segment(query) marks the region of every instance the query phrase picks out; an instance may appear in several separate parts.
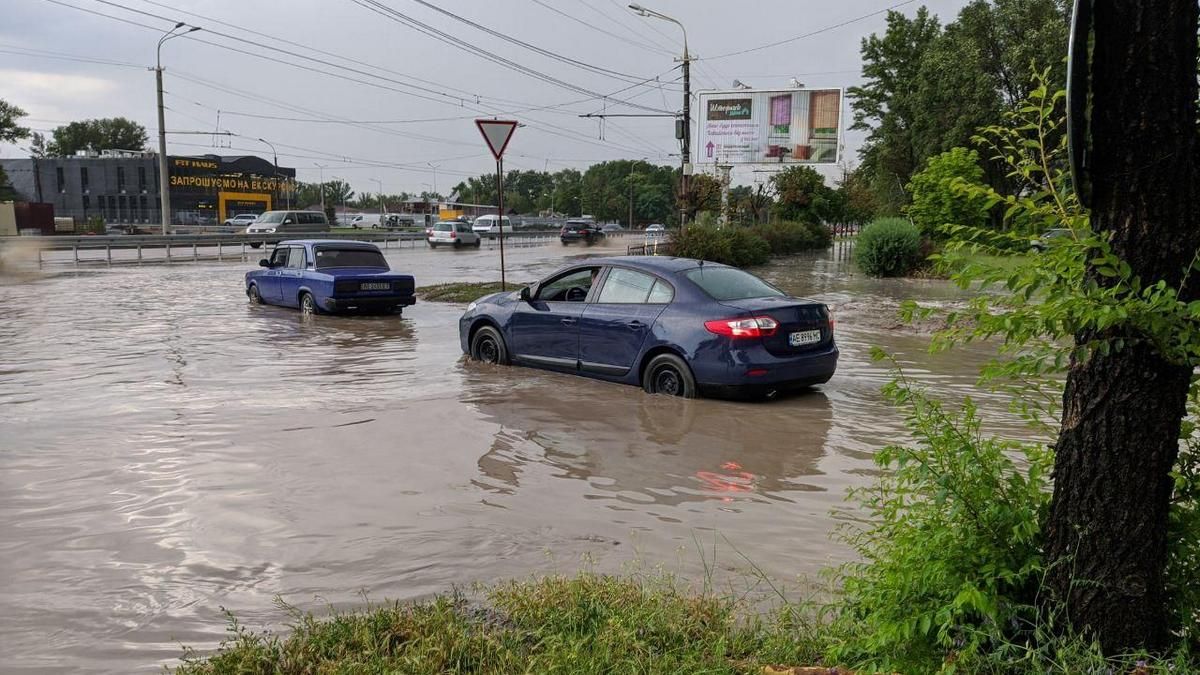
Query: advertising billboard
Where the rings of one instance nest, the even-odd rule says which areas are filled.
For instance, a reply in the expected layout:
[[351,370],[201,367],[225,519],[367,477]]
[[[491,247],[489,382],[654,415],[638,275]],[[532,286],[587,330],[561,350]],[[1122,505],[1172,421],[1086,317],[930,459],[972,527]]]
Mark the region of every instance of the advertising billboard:
[[788,89],[784,90],[735,90],[702,92],[698,93],[700,114],[696,162],[723,164],[836,164],[840,158],[842,89]]

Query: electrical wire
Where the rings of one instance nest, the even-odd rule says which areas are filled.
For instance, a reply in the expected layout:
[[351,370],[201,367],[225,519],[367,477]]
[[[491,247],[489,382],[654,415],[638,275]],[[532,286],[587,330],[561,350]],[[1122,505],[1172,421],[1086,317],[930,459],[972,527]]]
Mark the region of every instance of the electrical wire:
[[598,32],[633,46],[649,51],[664,55],[669,55],[673,53],[668,50],[644,43],[638,42],[621,35],[591,24],[586,21],[559,9],[541,0],[530,0],[533,2],[545,8],[570,20],[578,23]]

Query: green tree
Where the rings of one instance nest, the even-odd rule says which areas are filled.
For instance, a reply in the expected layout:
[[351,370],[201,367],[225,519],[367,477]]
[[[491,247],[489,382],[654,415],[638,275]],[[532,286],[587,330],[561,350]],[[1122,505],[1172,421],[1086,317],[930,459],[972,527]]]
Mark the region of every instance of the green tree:
[[958,147],[930,158],[925,168],[915,175],[907,187],[912,201],[906,208],[907,213],[924,237],[932,239],[941,238],[941,228],[946,224],[976,227],[983,226],[987,219],[986,201],[977,193],[965,191],[959,186],[963,182],[975,185],[984,183],[984,174],[976,151]]
[[[12,143],[29,136],[30,132],[27,128],[18,125],[19,119],[26,116],[26,112],[22,109],[5,101],[0,98],[0,142]],[[0,166],[0,200],[10,200],[15,198],[15,193],[4,170]]]
[[823,176],[812,167],[804,166],[793,166],[773,175],[770,179],[776,198],[773,210],[778,218],[791,221],[823,222],[830,213],[833,190],[826,185]]
[[77,121],[54,129],[51,140],[46,144],[45,151],[46,155],[59,157],[70,156],[81,150],[100,150],[105,149],[142,150],[147,144],[148,136],[144,127],[137,123],[122,117]]
[[865,169],[871,177],[876,192],[886,205],[897,207],[904,199],[893,187],[908,181],[922,159],[915,130],[919,127],[918,118],[926,113],[925,105],[917,91],[924,55],[941,35],[939,21],[922,6],[911,20],[900,12],[888,11],[887,28],[883,36],[873,35],[862,41],[863,76],[866,84],[848,89],[854,118],[853,129],[869,132],[860,154]]

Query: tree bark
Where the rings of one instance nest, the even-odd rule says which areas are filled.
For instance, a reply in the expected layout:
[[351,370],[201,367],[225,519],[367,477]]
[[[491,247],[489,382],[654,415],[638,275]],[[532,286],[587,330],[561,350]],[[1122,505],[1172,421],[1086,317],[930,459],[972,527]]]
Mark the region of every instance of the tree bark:
[[[1094,635],[1108,654],[1138,648],[1159,649],[1168,641],[1165,582],[1167,516],[1172,487],[1169,475],[1178,454],[1178,439],[1192,368],[1168,362],[1146,342],[1118,351],[1072,361],[1066,382],[1062,425],[1056,448],[1054,493],[1045,528],[1050,609],[1063,612],[1072,628]],[[1200,220],[1197,207],[1197,0],[1096,0],[1092,106],[1093,182],[1092,227],[1100,233],[1111,233],[1114,249],[1147,285],[1160,280],[1178,288],[1200,244]],[[1078,335],[1077,345],[1089,341],[1094,335]]]

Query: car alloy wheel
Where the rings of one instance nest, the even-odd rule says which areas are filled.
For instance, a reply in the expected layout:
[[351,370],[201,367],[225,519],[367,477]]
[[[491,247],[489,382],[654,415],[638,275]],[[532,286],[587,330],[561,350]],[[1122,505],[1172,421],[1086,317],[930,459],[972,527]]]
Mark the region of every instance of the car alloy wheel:
[[306,315],[315,315],[317,312],[317,307],[314,299],[310,292],[301,294],[300,303],[301,312]]
[[251,284],[248,291],[249,299],[251,304],[263,304],[262,298],[256,284]]

